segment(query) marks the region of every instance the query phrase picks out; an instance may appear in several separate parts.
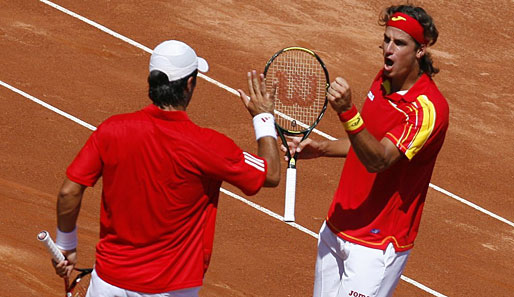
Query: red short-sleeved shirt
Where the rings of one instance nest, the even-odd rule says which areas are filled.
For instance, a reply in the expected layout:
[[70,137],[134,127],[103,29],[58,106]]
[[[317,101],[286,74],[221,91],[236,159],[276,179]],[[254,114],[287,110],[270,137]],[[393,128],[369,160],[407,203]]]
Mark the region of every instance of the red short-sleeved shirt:
[[437,156],[442,146],[448,125],[449,113],[448,104],[430,77],[425,74],[403,95],[396,93],[389,95],[389,81],[383,79],[381,71],[374,80],[362,109],[362,117],[369,132],[378,140],[389,138],[406,157],[402,159],[383,172],[377,173],[369,173],[351,148],[346,159],[338,188],[328,214],[327,222],[332,231],[347,240],[373,248],[385,249],[391,241],[394,245],[396,250],[401,251],[411,249],[418,231],[424,202]]
[[111,117],[99,126],[68,168],[67,175],[70,180],[88,186],[93,186],[99,177],[103,176],[100,241],[97,246],[95,269],[102,279],[116,286],[130,290],[148,293],[157,293],[201,285],[212,251],[216,211],[221,183],[226,181],[238,187],[247,195],[253,195],[261,188],[265,180],[267,167],[265,160],[243,151],[229,138],[213,130],[199,127],[190,121],[186,113],[178,111],[170,112],[161,110],[152,104],[140,111]]

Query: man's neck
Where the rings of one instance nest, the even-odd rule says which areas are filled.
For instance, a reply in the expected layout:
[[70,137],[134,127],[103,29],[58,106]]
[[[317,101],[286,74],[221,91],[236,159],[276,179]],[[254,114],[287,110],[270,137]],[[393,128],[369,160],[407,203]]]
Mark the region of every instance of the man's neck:
[[183,106],[175,106],[175,107],[170,105],[169,106],[159,107],[161,110],[168,111],[184,111],[187,109]]
[[399,91],[405,90],[409,90],[416,82],[419,77],[420,77],[419,70],[420,69],[416,69],[412,71],[404,78],[391,79],[391,92],[393,93]]

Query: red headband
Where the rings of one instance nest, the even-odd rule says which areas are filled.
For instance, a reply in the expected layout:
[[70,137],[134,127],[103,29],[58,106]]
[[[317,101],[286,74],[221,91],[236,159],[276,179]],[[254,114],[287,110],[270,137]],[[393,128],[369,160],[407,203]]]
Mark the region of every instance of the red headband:
[[420,44],[426,44],[427,40],[424,37],[424,29],[417,20],[412,17],[408,15],[403,13],[398,12],[393,14],[391,18],[388,21],[386,25],[397,28],[402,30],[408,34]]

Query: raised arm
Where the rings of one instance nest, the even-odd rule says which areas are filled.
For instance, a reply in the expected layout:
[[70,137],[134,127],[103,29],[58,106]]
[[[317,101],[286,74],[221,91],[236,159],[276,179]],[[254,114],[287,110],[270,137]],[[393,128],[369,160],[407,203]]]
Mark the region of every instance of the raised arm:
[[361,162],[369,172],[379,172],[385,170],[402,158],[403,154],[399,150],[389,139],[385,138],[379,141],[366,130],[359,115],[354,106],[351,99],[351,91],[347,82],[343,78],[339,77],[330,85],[328,92],[328,99],[332,107],[340,116],[342,120],[347,126],[347,130],[351,144],[356,154]]
[[278,185],[280,180],[280,160],[276,138],[276,134],[273,115],[274,113],[274,102],[272,96],[266,92],[263,74],[258,75],[254,69],[253,71],[248,73],[248,83],[250,96],[247,96],[243,90],[238,90],[243,103],[253,118],[254,125],[258,146],[258,155],[266,160],[268,166],[266,174],[266,180],[264,184],[265,187],[274,187]]

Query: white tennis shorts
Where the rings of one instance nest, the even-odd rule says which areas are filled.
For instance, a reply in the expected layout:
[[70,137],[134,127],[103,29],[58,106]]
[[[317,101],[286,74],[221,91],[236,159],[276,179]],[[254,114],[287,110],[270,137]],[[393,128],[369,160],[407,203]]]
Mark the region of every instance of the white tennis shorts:
[[171,291],[163,293],[155,294],[149,294],[126,290],[110,284],[102,280],[97,274],[95,270],[93,270],[89,287],[87,292],[86,297],[198,297],[198,293],[201,287],[195,287],[186,289]]
[[391,242],[385,250],[373,249],[346,241],[337,236],[327,227],[325,222],[321,228],[318,241],[318,252],[315,271],[314,297],[381,297],[392,296],[407,261],[410,251],[396,252]]

